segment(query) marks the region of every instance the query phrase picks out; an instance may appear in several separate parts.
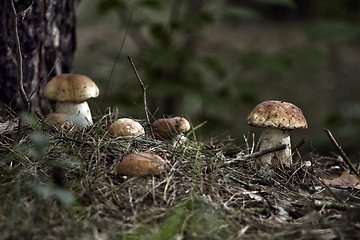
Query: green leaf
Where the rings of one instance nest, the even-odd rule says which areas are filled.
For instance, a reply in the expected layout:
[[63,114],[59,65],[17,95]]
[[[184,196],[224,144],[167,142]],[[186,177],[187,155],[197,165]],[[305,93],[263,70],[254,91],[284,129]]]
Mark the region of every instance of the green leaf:
[[202,199],[198,198],[196,199],[187,199],[174,207],[160,223],[151,225],[146,228],[139,228],[133,232],[124,236],[123,239],[150,239],[154,240],[181,239],[185,239],[184,236],[197,236],[190,239],[229,239],[232,234],[232,230],[226,219],[212,206]]

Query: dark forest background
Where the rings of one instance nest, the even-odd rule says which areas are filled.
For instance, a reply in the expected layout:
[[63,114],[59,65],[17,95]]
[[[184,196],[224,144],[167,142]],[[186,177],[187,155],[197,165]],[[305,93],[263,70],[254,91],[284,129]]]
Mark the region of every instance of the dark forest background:
[[330,128],[347,150],[355,150],[360,139],[359,70],[360,2],[355,0],[295,0],[226,1],[217,0],[205,1],[148,1],[144,0],[132,1],[110,0],[87,1],[83,0],[79,7],[78,32],[78,42],[74,70],[91,76],[101,87],[101,97],[95,102],[100,112],[107,106],[118,107],[120,115],[143,119],[142,92],[129,63],[126,58],[128,54],[132,56],[143,80],[147,86],[148,98],[151,113],[156,117],[164,115],[186,115],[194,126],[206,122],[197,132],[201,139],[230,137],[242,140],[252,129],[245,125],[245,118],[252,108],[261,101],[273,99],[292,102],[302,109],[309,123],[309,129],[298,134],[307,141],[306,151],[310,150],[312,141],[314,149],[327,150],[328,140],[322,129]]
[[[41,95],[42,91],[34,91],[38,85],[42,85],[54,75],[69,71],[89,75],[100,87],[100,97],[90,102],[94,115],[101,116],[110,107],[119,109],[119,117],[144,118],[143,93],[126,56],[131,55],[147,88],[149,110],[154,119],[167,115],[180,115],[188,117],[194,126],[203,125],[195,131],[201,140],[233,138],[242,143],[244,137],[251,138],[251,132],[259,132],[245,125],[245,118],[255,105],[266,100],[282,100],[294,103],[302,109],[309,124],[309,129],[295,132],[295,143],[306,140],[303,150],[307,152],[314,150],[328,152],[329,141],[322,129],[329,128],[348,153],[356,154],[360,136],[359,74],[360,2],[356,0],[254,0],[228,1],[222,0],[196,1],[136,0],[132,1],[116,0],[82,0],[79,5],[68,1],[49,3],[48,12],[37,13],[41,8],[35,3],[25,19],[39,22],[19,21],[20,38],[24,45],[22,51],[26,63],[40,65],[35,72],[29,71],[30,65],[23,66],[29,82],[25,82],[25,91]],[[53,29],[69,30],[67,35],[61,37],[70,53],[75,49],[75,60],[66,52],[47,52],[44,56],[31,49],[37,44],[27,44],[26,39],[36,39],[45,43],[43,49],[51,48],[47,43],[52,44],[58,49],[57,42],[25,37],[39,31],[38,36],[46,36],[40,31],[56,34]],[[9,75],[9,71],[15,72],[15,53],[3,47],[1,51],[14,55],[2,65],[1,74]],[[13,73],[14,80],[6,78],[0,87],[9,100],[16,90],[14,82],[17,76]],[[55,19],[46,21],[46,26],[36,28],[41,22],[41,15],[54,14]],[[11,24],[11,12],[2,12],[3,26]],[[46,104],[39,106],[38,98],[34,98],[33,108],[49,109]],[[67,19],[55,14],[61,10],[69,13]],[[74,13],[77,9],[77,26],[73,29]],[[16,2],[17,8],[30,1]],[[11,36],[1,37],[12,43]],[[73,37],[76,29],[76,46]],[[35,60],[28,62],[29,57]]]

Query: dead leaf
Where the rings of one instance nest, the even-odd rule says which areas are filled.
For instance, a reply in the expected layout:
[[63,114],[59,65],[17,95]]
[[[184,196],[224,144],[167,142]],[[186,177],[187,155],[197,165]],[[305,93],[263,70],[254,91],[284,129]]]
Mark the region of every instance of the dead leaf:
[[360,189],[360,178],[356,175],[354,174],[350,175],[349,173],[345,172],[343,172],[341,176],[337,178],[331,180],[329,179],[323,179],[324,183],[332,187],[345,188],[351,188]]

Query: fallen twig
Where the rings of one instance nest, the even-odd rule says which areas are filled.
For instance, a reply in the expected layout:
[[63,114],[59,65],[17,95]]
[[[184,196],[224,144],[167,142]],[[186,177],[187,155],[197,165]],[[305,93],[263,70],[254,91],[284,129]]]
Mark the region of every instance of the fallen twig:
[[144,107],[145,111],[146,118],[149,132],[150,132],[152,138],[155,139],[155,138],[151,125],[150,119],[148,114],[148,110],[146,98],[146,88],[143,83],[138,73],[135,65],[130,55],[128,55],[128,59],[130,62],[137,78],[138,79],[143,92]]
[[349,167],[353,173],[360,177],[360,175],[359,173],[351,162],[350,160],[335,139],[329,129],[324,129],[325,132],[330,139],[333,144],[336,148],[338,152],[342,158]]
[[231,164],[242,161],[251,159],[256,158],[263,155],[278,151],[282,150],[286,148],[286,145],[284,144],[282,145],[281,145],[273,147],[266,149],[264,149],[254,153],[239,157],[230,161],[227,161],[226,164]]
[[317,177],[317,179],[323,186],[334,198],[336,200],[340,203],[344,203],[344,202],[341,198],[336,195],[338,194],[335,194],[335,192],[331,190],[331,188],[319,177]]
[[314,200],[314,203],[316,207],[324,207],[324,206],[328,208],[340,210],[344,210],[357,208],[360,206],[356,205],[351,205],[344,203],[330,201],[322,200]]

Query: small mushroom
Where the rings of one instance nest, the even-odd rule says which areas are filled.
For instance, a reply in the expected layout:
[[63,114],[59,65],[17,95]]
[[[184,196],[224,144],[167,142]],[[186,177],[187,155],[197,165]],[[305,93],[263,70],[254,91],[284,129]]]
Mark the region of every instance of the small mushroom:
[[296,129],[303,129],[308,127],[307,122],[300,108],[288,102],[271,100],[270,101],[266,101],[259,104],[253,109],[247,118],[247,124],[251,126],[264,128],[259,139],[259,150],[267,149],[281,145],[286,145],[286,149],[261,156],[259,163],[265,169],[276,164],[281,163],[288,166],[292,163],[292,159],[290,135],[290,131]]
[[128,118],[120,118],[111,124],[109,130],[110,133],[115,136],[135,136],[144,135],[145,131],[142,125],[138,122],[132,119]]
[[129,155],[122,159],[120,163],[116,165],[115,170],[116,173],[128,176],[136,176],[153,175],[157,175],[166,168],[166,162],[160,156],[150,153],[140,152],[142,153],[138,153]]
[[50,124],[50,125],[54,125],[56,127],[61,127],[68,128],[72,125],[70,121],[69,122],[69,117],[67,114],[59,113],[49,113],[51,114],[47,114],[44,118],[44,122]]
[[183,141],[185,138],[184,133],[185,133],[190,130],[190,124],[189,122],[186,118],[182,117],[173,117],[169,118],[165,118],[157,119],[157,120],[153,122],[152,127],[153,132],[156,139],[172,141]]
[[51,100],[56,102],[55,108],[55,112],[67,114],[69,116],[79,116],[81,125],[85,126],[93,124],[91,113],[87,102],[85,101],[91,98],[96,98],[99,94],[99,90],[95,83],[91,79],[86,76],[78,74],[61,74],[54,77],[49,81],[45,87],[44,92],[44,96]]

